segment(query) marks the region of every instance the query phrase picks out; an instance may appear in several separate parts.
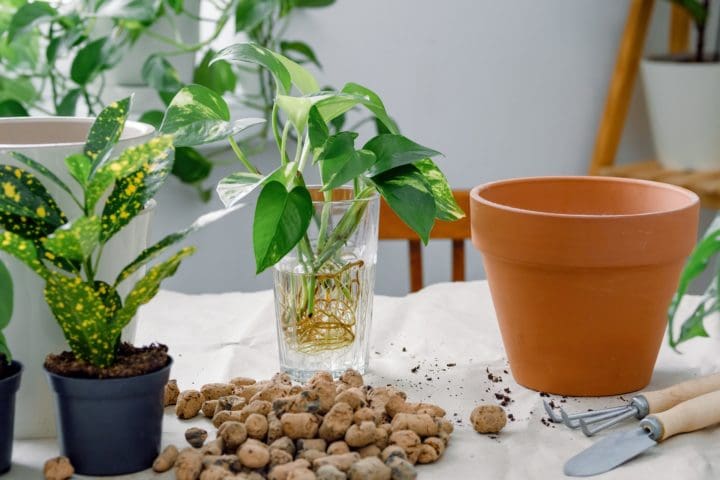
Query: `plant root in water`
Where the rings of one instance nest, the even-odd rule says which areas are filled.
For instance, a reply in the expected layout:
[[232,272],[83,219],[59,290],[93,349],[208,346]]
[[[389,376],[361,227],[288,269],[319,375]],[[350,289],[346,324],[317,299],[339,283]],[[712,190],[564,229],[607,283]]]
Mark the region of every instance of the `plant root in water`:
[[285,290],[282,294],[282,303],[289,307],[284,310],[291,316],[284,323],[285,337],[292,348],[298,352],[311,354],[325,351],[342,349],[352,344],[355,340],[356,312],[363,290],[363,271],[365,267],[362,259],[346,264],[340,267],[336,264],[330,264],[335,271],[323,271],[315,276],[313,295],[312,312],[307,307],[306,288]]

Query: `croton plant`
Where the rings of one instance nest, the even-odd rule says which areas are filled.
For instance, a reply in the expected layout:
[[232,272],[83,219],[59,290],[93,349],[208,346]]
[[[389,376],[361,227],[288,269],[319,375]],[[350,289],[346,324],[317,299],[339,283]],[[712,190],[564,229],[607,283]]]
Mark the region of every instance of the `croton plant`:
[[[3,331],[8,325],[11,319],[13,310],[13,285],[11,276],[4,263],[0,260],[0,362],[4,361],[8,363],[12,361],[12,356],[5,337]],[[2,363],[0,363],[0,371],[2,371]]]
[[[159,135],[145,143],[127,148],[121,152],[114,151],[124,127],[131,104],[131,97],[111,104],[101,112],[91,127],[82,153],[70,155],[65,160],[66,168],[76,185],[68,185],[45,166],[19,152],[9,153],[17,162],[27,168],[6,164],[0,167],[0,248],[23,262],[45,281],[44,296],[75,356],[98,367],[113,365],[123,328],[131,321],[140,307],[156,295],[163,280],[173,275],[183,260],[194,253],[194,247],[185,247],[151,268],[138,280],[124,299],[118,293],[119,286],[190,233],[225,214],[225,211],[205,215],[185,230],[169,235],[145,250],[111,279],[99,279],[97,273],[103,254],[113,254],[105,249],[109,241],[143,211],[162,185],[172,168],[173,136]],[[52,197],[44,182],[55,184],[66,198],[64,203]],[[72,206],[74,216],[60,208],[60,204]]]

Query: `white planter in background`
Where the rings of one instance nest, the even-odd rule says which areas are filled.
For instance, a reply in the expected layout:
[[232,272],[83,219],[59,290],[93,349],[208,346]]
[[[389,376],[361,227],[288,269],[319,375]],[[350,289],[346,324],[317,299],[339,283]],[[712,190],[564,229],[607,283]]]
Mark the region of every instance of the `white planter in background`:
[[[15,436],[21,438],[55,436],[54,408],[51,393],[42,368],[46,354],[59,352],[69,349],[60,328],[46,305],[43,294],[44,282],[26,266],[5,253],[0,251],[0,257],[8,266],[15,285],[15,309],[12,321],[5,332],[13,355],[26,366],[17,400]],[[20,165],[6,153],[17,150],[45,165],[74,190],[76,185],[63,165],[65,157],[74,153],[81,153],[85,138],[93,119],[65,117],[0,118],[0,164]],[[152,213],[152,207],[136,218],[110,241],[99,269],[99,279],[112,278],[146,247]],[[116,150],[147,141],[154,133],[153,127],[139,122],[128,122]],[[78,208],[58,186],[39,176],[45,186],[69,218],[80,213]],[[124,296],[142,271],[121,285],[119,293]],[[131,325],[127,332],[130,342],[135,326]],[[74,193],[79,194],[79,187]]]
[[720,170],[720,63],[697,63],[644,59],[641,66],[647,104],[656,152],[659,162],[664,166],[672,169],[693,170]]

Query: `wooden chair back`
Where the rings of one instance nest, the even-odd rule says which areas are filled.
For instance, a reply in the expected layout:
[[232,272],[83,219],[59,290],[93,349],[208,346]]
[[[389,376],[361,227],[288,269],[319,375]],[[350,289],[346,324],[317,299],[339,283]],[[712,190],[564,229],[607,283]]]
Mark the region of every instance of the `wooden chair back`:
[[[379,240],[408,240],[410,272],[410,288],[412,292],[420,290],[423,286],[423,272],[421,240],[392,210],[385,201],[381,200],[379,227]],[[454,190],[453,193],[459,205],[467,213],[464,218],[455,222],[436,221],[430,235],[430,239],[442,239],[451,240],[452,248],[452,281],[465,281],[465,240],[471,237],[469,213],[469,190]]]

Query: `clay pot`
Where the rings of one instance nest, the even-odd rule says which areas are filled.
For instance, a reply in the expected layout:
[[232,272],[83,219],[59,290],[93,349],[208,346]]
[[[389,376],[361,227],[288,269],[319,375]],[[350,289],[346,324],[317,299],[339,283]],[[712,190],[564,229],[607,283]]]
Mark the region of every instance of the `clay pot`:
[[685,261],[696,242],[700,200],[694,193],[672,185],[638,180],[597,177],[542,177],[499,181],[476,187],[471,193],[472,244],[482,253],[503,340],[516,382],[533,389],[562,395],[585,396],[614,395],[638,390],[648,385],[665,330],[667,309],[677,285]]

